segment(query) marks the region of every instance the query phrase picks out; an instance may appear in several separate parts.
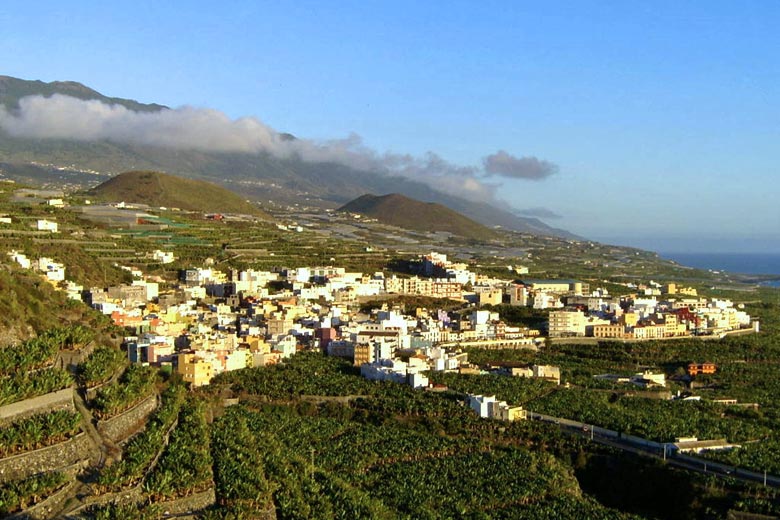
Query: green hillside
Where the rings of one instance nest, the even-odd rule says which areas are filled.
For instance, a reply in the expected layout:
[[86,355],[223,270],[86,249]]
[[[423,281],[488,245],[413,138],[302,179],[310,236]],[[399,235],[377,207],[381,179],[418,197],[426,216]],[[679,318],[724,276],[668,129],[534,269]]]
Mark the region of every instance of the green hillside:
[[255,205],[229,190],[208,182],[188,179],[153,171],[131,171],[119,175],[90,190],[89,194],[105,201],[138,203],[158,207],[171,207],[194,211],[247,214],[270,220],[273,218]]
[[362,214],[376,219],[380,222],[412,230],[431,232],[442,231],[468,238],[493,238],[495,234],[492,230],[438,203],[422,202],[396,193],[382,196],[366,194],[342,206],[338,211]]

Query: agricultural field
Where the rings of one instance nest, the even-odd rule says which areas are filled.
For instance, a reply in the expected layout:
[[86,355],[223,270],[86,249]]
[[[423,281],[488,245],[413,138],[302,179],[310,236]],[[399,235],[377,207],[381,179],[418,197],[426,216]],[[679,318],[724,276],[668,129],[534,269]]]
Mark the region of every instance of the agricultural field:
[[[661,442],[672,442],[676,437],[725,438],[742,448],[708,456],[733,465],[780,475],[780,387],[776,376],[780,358],[780,299],[777,291],[739,285],[738,280],[677,266],[647,252],[592,243],[505,232],[501,243],[418,233],[310,208],[272,207],[273,222],[234,215],[218,222],[198,213],[145,207],[155,223],[123,227],[98,221],[81,212],[84,195],[66,197],[73,205],[55,209],[12,194],[17,188],[0,188],[0,212],[13,218],[0,232],[2,246],[64,263],[70,279],[86,287],[128,282],[131,267],[158,278],[162,291],[171,287],[183,268],[210,265],[222,270],[249,268],[269,270],[308,265],[336,265],[368,273],[383,270],[405,276],[409,259],[435,249],[468,263],[475,272],[510,278],[509,266],[527,265],[530,277],[577,277],[621,295],[627,283],[648,278],[689,283],[708,295],[749,301],[745,310],[761,320],[762,334],[707,341],[691,339],[637,343],[547,344],[538,350],[468,350],[470,362],[480,365],[499,360],[560,366],[563,384],[495,375],[430,374],[446,391],[418,391],[397,384],[367,381],[352,364],[304,349],[277,366],[245,369],[221,374],[210,385],[192,390],[168,372],[129,363],[118,345],[126,332],[78,301],[67,300],[46,283],[2,258],[0,288],[11,297],[0,300],[0,323],[13,331],[6,347],[0,349],[0,406],[62,389],[73,389],[75,410],[33,415],[4,425],[0,439],[0,456],[6,458],[62,445],[78,436],[90,438],[99,459],[78,476],[69,508],[105,497],[138,496],[139,501],[91,505],[80,510],[88,518],[160,518],[169,503],[213,490],[217,502],[199,513],[204,518],[254,518],[273,511],[277,518],[719,518],[732,509],[779,515],[780,507],[770,491],[692,474],[596,445],[548,424],[530,421],[508,423],[479,419],[465,404],[464,393],[490,395],[533,411],[580,421]],[[10,515],[62,490],[70,478],[55,470],[0,485],[0,512]],[[621,384],[593,378],[597,374],[632,374],[648,367],[669,373],[669,392],[699,396],[700,401],[664,400],[660,392],[640,392]],[[115,444],[102,438],[94,426],[123,415],[156,395],[156,408],[127,439]],[[510,325],[538,328],[546,321],[546,311],[495,306]],[[716,362],[717,373],[690,380],[683,378],[688,362]],[[54,363],[62,352],[76,352],[87,345],[95,348],[66,370]],[[682,506],[655,502],[643,488],[663,489]],[[40,233],[32,227],[41,217],[58,221],[60,233]],[[150,256],[157,249],[174,252],[175,262],[162,265]],[[391,301],[412,309],[433,303],[413,297]],[[453,310],[461,303],[437,302]],[[712,402],[736,398],[738,405]],[[377,302],[363,302],[365,313]]]

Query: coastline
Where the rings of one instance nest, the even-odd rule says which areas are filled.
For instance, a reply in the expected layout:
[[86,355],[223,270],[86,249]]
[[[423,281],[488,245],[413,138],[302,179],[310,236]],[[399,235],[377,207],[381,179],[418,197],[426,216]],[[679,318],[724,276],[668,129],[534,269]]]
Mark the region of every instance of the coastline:
[[726,272],[744,275],[755,276],[758,280],[771,281],[780,281],[780,253],[759,253],[723,252],[706,253],[690,252],[659,252],[660,256],[686,266],[713,271]]

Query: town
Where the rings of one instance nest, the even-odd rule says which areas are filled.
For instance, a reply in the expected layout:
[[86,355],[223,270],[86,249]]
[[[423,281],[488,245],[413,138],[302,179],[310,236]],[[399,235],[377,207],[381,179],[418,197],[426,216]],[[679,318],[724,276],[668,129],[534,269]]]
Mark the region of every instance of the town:
[[[475,274],[465,264],[448,261],[446,255],[433,252],[412,260],[416,275],[349,272],[340,267],[318,266],[283,269],[276,272],[250,270],[223,272],[210,265],[183,270],[176,286],[161,293],[160,279],[146,276],[136,268],[125,267],[133,275],[133,284],[86,289],[66,279],[64,266],[48,258],[29,259],[23,252],[12,251],[7,254],[23,268],[32,269],[74,299],[80,299],[111,318],[114,324],[128,331],[124,344],[130,362],[170,368],[194,387],[205,385],[221,372],[277,364],[303,348],[350,360],[367,379],[394,381],[425,389],[431,386],[426,373],[432,370],[471,374],[502,367],[480,367],[469,362],[465,348],[542,350],[547,342],[587,338],[635,341],[759,331],[759,323],[728,300],[697,298],[695,289],[677,287],[675,283],[632,286],[636,293],[613,298],[604,288],[590,289],[589,284],[574,280],[497,279]],[[549,318],[545,329],[508,325],[490,306],[503,304],[549,311]],[[514,373],[561,382],[559,368],[534,365]],[[395,296],[426,297],[431,304],[404,310],[392,302]],[[174,253],[157,250],[151,254],[162,263],[174,262]],[[437,299],[457,302],[457,310],[447,311],[434,305]]]

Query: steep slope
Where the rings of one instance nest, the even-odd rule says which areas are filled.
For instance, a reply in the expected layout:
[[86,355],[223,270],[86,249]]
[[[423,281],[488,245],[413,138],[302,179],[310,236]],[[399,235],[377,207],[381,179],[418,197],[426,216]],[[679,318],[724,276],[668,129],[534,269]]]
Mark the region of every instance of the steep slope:
[[90,190],[90,195],[106,201],[139,203],[155,206],[173,207],[195,211],[249,214],[271,220],[270,216],[255,205],[229,190],[208,182],[183,178],[152,171],[131,171],[119,175]]
[[[0,176],[26,183],[34,183],[39,172],[41,183],[55,184],[58,177],[71,185],[92,186],[107,176],[130,170],[153,170],[213,182],[242,193],[245,197],[287,204],[305,202],[309,205],[333,207],[343,204],[365,193],[384,193],[397,192],[421,200],[443,204],[486,226],[496,225],[530,234],[575,238],[571,233],[551,227],[537,219],[521,217],[491,205],[445,194],[412,179],[355,169],[336,163],[312,163],[293,158],[282,159],[266,153],[216,153],[101,141],[87,142],[59,139],[35,139],[12,137],[0,130]],[[0,104],[13,109],[24,96],[61,94],[119,104],[133,110],[146,111],[162,110],[167,107],[124,99],[107,97],[79,83],[27,81],[0,75]],[[291,139],[290,134],[281,134]]]
[[344,212],[357,213],[374,218],[383,223],[418,231],[445,231],[460,236],[470,238],[490,238],[495,236],[495,232],[480,224],[440,204],[423,202],[409,198],[400,194],[394,193],[389,195],[379,196],[367,194],[360,197],[341,207],[338,211]]

